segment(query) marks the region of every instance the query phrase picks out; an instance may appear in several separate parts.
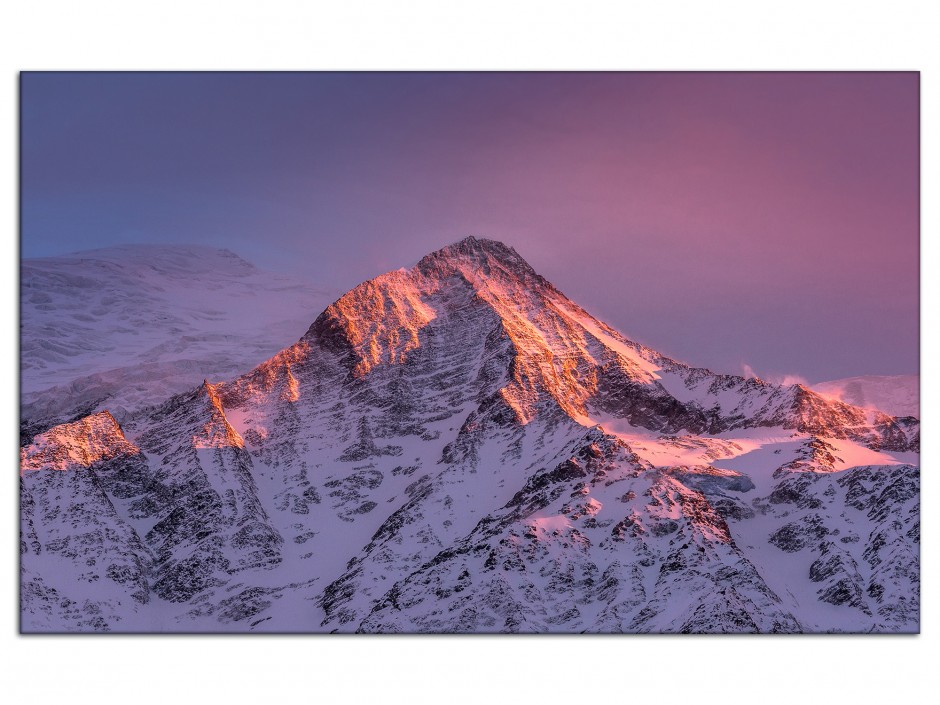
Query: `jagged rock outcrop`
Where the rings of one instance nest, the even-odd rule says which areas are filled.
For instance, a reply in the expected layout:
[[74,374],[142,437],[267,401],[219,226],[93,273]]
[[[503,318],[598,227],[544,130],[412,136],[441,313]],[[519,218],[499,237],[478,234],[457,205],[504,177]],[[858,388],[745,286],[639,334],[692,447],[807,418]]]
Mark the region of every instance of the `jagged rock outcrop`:
[[152,600],[148,576],[154,557],[141,540],[130,518],[121,510],[122,501],[145,487],[146,461],[139,448],[127,440],[111,415],[104,411],[71,424],[62,425],[34,438],[30,446],[21,450],[20,504],[21,508],[21,605],[33,628],[51,631],[108,631]]

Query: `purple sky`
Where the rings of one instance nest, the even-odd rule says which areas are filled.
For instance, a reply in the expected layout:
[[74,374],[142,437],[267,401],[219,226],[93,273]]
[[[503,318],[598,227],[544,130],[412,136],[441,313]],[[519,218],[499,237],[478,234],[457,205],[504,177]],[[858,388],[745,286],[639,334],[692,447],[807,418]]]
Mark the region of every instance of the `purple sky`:
[[383,271],[413,264],[424,254],[470,234],[506,241],[575,301],[633,338],[692,364],[732,373],[747,365],[766,378],[797,374],[812,382],[851,375],[915,373],[918,369],[918,75],[914,73],[439,74],[24,74],[22,80],[22,255],[27,258],[130,242],[183,242],[227,247],[261,266],[296,273],[339,293]]

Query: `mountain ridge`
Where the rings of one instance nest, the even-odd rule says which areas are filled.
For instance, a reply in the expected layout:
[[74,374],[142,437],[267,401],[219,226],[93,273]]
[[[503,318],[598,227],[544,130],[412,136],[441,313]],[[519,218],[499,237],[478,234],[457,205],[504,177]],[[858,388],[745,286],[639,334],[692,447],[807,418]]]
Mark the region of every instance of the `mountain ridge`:
[[[919,531],[916,466],[910,463],[919,446],[918,423],[827,399],[800,385],[783,387],[685,365],[629,340],[563,296],[511,248],[495,241],[468,238],[423,257],[412,269],[390,272],[356,286],[325,309],[297,342],[240,377],[198,388],[127,419],[123,431],[142,451],[138,474],[139,539],[155,556],[142,572],[170,630],[433,631],[906,631],[917,621],[916,576],[908,567]],[[151,606],[112,610],[107,628],[132,630]],[[872,502],[888,495],[905,531],[889,530]],[[802,563],[789,574],[777,574],[766,556],[773,551]],[[25,613],[55,612],[39,596]],[[43,485],[44,475],[30,472],[23,491]],[[876,527],[863,541],[859,525]],[[34,560],[26,543],[24,569]]]

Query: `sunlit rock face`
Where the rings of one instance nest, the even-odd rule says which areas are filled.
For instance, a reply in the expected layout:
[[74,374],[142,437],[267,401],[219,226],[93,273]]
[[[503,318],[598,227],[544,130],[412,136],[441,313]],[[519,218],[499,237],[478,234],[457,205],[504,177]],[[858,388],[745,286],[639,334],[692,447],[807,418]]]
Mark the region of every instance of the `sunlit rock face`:
[[870,375],[823,382],[812,385],[813,390],[829,398],[836,399],[865,409],[877,409],[891,416],[904,417],[919,417],[919,392],[920,380],[919,375],[902,375],[884,376]]
[[[98,414],[30,438],[23,449],[23,625],[25,630],[702,632],[917,631],[919,623],[919,423],[822,396],[800,385],[780,386],[688,366],[632,341],[584,311],[539,275],[509,246],[469,237],[423,258],[415,267],[382,275],[349,291],[320,314],[298,342],[240,377],[201,386],[117,422]],[[98,523],[79,552],[56,549],[85,533],[89,511]]]

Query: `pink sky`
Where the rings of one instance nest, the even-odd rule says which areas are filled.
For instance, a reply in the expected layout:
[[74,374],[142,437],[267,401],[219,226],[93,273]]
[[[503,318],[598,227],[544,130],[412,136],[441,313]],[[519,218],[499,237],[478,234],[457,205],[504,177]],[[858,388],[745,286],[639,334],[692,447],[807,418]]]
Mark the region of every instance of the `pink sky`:
[[738,373],[747,365],[766,377],[796,374],[813,381],[852,375],[914,373],[918,368],[919,76],[915,73],[437,74],[25,74],[23,81],[23,256],[38,256],[125,242],[187,242],[223,246],[269,268],[291,270],[339,293],[376,274],[416,262],[425,253],[472,234],[505,241],[579,304],[634,338],[690,363]]

